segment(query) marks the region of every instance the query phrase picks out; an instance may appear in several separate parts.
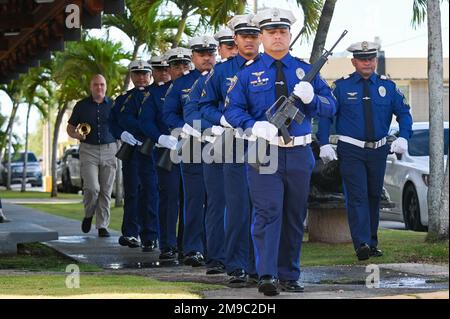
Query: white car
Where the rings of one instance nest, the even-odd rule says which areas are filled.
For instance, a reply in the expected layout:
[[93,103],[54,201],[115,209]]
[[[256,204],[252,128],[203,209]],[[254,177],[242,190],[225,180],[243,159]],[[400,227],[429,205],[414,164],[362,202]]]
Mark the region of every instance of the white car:
[[[390,196],[391,201],[395,203],[395,208],[381,211],[381,218],[384,219],[404,222],[406,229],[418,231],[425,231],[428,225],[428,209],[427,198],[429,171],[429,122],[418,122],[413,124],[413,134],[408,143],[408,151],[404,154],[400,156],[395,154],[388,155],[386,171],[384,181],[384,185]],[[446,164],[448,150],[449,140],[448,122],[444,122],[445,162]],[[397,125],[391,128],[390,134],[397,135],[399,129]]]

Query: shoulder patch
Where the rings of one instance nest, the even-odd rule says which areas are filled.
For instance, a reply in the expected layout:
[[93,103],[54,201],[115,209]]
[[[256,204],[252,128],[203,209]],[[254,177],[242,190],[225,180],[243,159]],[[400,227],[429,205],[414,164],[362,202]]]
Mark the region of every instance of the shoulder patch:
[[234,88],[237,82],[238,78],[236,75],[230,79],[230,85],[228,89],[227,93],[230,93]]

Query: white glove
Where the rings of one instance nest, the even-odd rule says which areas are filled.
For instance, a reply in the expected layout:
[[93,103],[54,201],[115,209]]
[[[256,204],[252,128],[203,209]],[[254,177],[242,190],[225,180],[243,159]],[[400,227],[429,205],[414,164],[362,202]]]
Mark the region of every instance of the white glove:
[[220,119],[220,123],[223,127],[232,128],[232,127],[227,121],[223,115],[222,115]]
[[215,126],[212,126],[211,130],[212,134],[218,136],[222,135],[225,130],[222,126],[218,126],[214,125]]
[[134,136],[130,133],[126,131],[124,131],[123,133],[122,131],[121,138],[120,136],[122,142],[126,143],[133,146],[137,144],[138,145],[142,145],[142,142],[141,142],[134,138]]
[[401,137],[399,137],[394,141],[392,142],[390,150],[391,152],[399,154],[402,154],[406,152],[408,148],[408,143],[406,139]]
[[186,123],[185,123],[182,129],[183,133],[190,135],[194,137],[199,138],[201,137],[201,133],[196,130],[188,124]]
[[323,162],[326,164],[331,161],[336,160],[337,160],[337,156],[335,151],[331,145],[329,144],[327,144],[320,147],[320,153],[319,155]]
[[303,81],[300,82],[294,86],[294,94],[301,99],[304,104],[310,104],[314,97],[314,90],[312,86],[309,82]]
[[252,134],[257,137],[260,137],[264,139],[269,141],[273,139],[276,135],[277,137],[278,130],[274,125],[267,121],[256,121],[252,129]]
[[168,135],[161,135],[158,140],[158,144],[159,144],[164,147],[173,150],[175,150],[177,145],[178,140],[174,136]]

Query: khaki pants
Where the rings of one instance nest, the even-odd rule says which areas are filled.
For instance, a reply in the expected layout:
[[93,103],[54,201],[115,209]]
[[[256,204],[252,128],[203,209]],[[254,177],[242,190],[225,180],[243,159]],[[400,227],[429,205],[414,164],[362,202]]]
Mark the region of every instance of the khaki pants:
[[114,183],[117,162],[115,156],[117,149],[117,143],[97,145],[93,145],[85,143],[81,143],[80,148],[80,171],[83,182],[83,190],[84,194],[83,201],[85,209],[85,217],[90,218],[96,215],[96,228],[108,228],[110,219],[110,207],[111,195]]

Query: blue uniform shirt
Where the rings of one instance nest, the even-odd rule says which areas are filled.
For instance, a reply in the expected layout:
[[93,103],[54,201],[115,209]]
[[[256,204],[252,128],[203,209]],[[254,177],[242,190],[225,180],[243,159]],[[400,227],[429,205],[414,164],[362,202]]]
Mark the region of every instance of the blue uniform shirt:
[[91,126],[91,130],[84,141],[80,141],[83,143],[97,145],[115,142],[115,137],[111,134],[109,126],[109,118],[112,107],[112,100],[105,96],[103,103],[98,103],[93,100],[92,95],[76,103],[68,123],[76,127],[78,124],[87,123]]
[[183,108],[192,86],[196,80],[200,77],[201,73],[196,69],[176,79],[169,88],[166,95],[164,103],[163,112],[163,119],[166,124],[170,129],[179,128],[183,127],[185,123],[183,116]]
[[126,131],[130,133],[139,141],[143,142],[144,138],[144,134],[141,130],[139,126],[139,114],[141,107],[142,102],[144,98],[150,95],[149,90],[150,86],[145,87],[137,89],[130,93],[121,107],[118,116],[118,122],[121,127]]
[[205,95],[200,98],[199,105],[202,117],[210,122],[214,125],[220,125],[220,119],[224,112],[224,102],[229,88],[233,80],[233,77],[242,69],[243,69],[247,60],[239,54],[235,57],[232,57],[222,62],[217,63],[205,83]]
[[156,84],[151,84],[149,91],[150,94],[144,98],[141,105],[141,109],[139,113],[139,126],[141,130],[145,136],[151,138],[156,144],[159,138],[162,134],[170,134],[168,128],[162,120],[162,109],[164,102],[164,97],[166,92],[170,85],[170,81],[168,83],[160,85]]
[[[372,105],[372,110],[375,133],[375,139],[379,140],[388,135],[393,113],[395,114],[400,128],[400,136],[408,140],[412,133],[412,118],[410,112],[410,108],[406,101],[404,96],[399,90],[394,82],[386,77],[373,73],[369,79],[369,89]],[[336,134],[347,136],[364,141],[365,139],[365,128],[363,94],[363,79],[359,73],[355,72],[348,76],[344,77],[335,81],[335,87],[333,93],[337,100],[336,123]],[[329,143],[329,129],[332,123],[332,119],[321,118],[319,121],[319,129],[317,134],[320,144],[324,145]]]
[[120,109],[125,101],[129,94],[133,92],[137,88],[134,88],[117,97],[114,102],[109,118],[109,126],[111,134],[117,139],[120,139],[121,135],[124,131],[120,126],[118,122],[118,114],[120,113]]
[[200,130],[201,128],[202,131],[213,126],[211,123],[203,118],[200,110],[199,102],[201,98],[204,93],[205,82],[208,78],[210,74],[209,72],[204,72],[194,83],[192,87],[184,107],[183,112],[185,122],[194,128],[194,120],[200,121],[201,125]]
[[[240,127],[245,130],[252,127],[256,121],[267,121],[265,111],[274,104],[276,100],[276,92],[275,88],[276,72],[275,59],[268,55],[263,53],[258,60],[246,67],[236,75],[236,79],[230,88],[225,105],[225,116],[227,121],[234,127]],[[327,83],[317,74],[312,83],[314,89],[315,95],[310,104],[306,105],[301,102],[297,102],[297,107],[305,114],[305,118],[299,126],[295,121],[290,125],[288,130],[292,136],[299,136],[306,135],[311,133],[311,118],[317,115],[331,118],[334,114],[335,110],[335,100]],[[302,77],[311,69],[311,65],[299,59],[292,56],[288,53],[281,60],[283,64],[283,69],[287,82],[288,94],[291,94],[295,85],[300,82]]]

